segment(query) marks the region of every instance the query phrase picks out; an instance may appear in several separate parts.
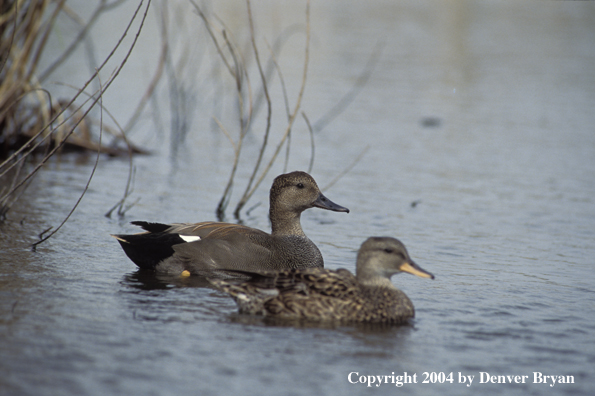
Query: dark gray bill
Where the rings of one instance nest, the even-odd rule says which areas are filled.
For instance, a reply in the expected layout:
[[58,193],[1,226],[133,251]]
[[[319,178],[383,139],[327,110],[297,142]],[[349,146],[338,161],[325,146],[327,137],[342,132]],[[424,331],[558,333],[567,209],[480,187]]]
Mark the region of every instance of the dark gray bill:
[[321,193],[318,197],[316,201],[314,201],[313,206],[316,207],[320,208],[334,211],[339,212],[344,212],[349,213],[349,209],[341,206],[333,202],[327,198]]

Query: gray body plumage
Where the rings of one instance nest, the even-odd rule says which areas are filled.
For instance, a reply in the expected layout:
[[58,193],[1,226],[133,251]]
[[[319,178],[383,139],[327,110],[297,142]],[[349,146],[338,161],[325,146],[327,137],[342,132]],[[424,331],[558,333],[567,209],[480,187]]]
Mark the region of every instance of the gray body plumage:
[[317,268],[298,269],[253,273],[250,280],[232,281],[217,279],[209,279],[216,287],[232,296],[236,302],[241,313],[271,316],[283,318],[326,321],[375,322],[396,324],[405,322],[414,316],[415,312],[411,300],[390,282],[390,278],[394,273],[407,272],[423,277],[434,278],[431,274],[418,267],[410,258],[405,248],[399,240],[387,237],[373,237],[364,242],[358,254],[356,277],[346,269],[328,270]]
[[214,223],[199,223],[185,227],[193,230],[180,230],[181,225],[174,226],[173,233],[180,233],[200,236],[201,240],[173,245],[174,254],[158,263],[155,269],[160,272],[178,274],[185,270],[197,275],[210,275],[215,271],[219,271],[220,276],[226,276],[224,270],[244,270],[248,271],[269,270],[275,270],[291,268],[324,267],[323,257],[317,247],[306,235],[288,235],[276,236],[254,229],[234,224]]
[[141,268],[171,274],[180,274],[186,271],[190,274],[203,275],[234,276],[228,274],[228,270],[256,271],[263,270],[276,270],[294,268],[323,267],[323,259],[319,249],[303,232],[300,222],[301,213],[308,208],[316,207],[347,213],[348,209],[333,203],[322,194],[313,178],[305,172],[293,172],[276,177],[270,192],[270,216],[272,227],[272,234],[238,224],[215,222],[165,224],[142,222],[132,222],[140,226],[147,232],[130,235],[115,235],[128,257]]

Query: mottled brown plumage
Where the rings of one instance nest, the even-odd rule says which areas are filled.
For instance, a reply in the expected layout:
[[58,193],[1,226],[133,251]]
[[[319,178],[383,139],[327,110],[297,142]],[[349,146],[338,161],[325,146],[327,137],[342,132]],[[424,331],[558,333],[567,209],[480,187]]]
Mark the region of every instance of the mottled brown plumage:
[[238,305],[240,313],[254,314],[295,319],[344,321],[359,322],[402,323],[414,316],[414,308],[409,298],[391,283],[390,276],[400,272],[407,272],[420,276],[434,279],[433,275],[423,270],[411,260],[404,245],[398,239],[387,237],[371,237],[363,243],[358,253],[355,276],[346,269],[330,270],[319,268],[297,269],[251,273],[252,279],[234,281],[218,279],[209,279],[216,287],[232,296]]
[[277,176],[270,190],[270,216],[272,227],[271,235],[260,230],[236,224],[214,222],[163,224],[138,221],[131,223],[142,227],[147,232],[130,235],[114,235],[130,259],[141,268],[171,274],[187,274],[229,276],[227,270],[251,271],[314,267],[323,267],[322,255],[316,246],[303,232],[300,222],[301,213],[306,209],[314,207],[340,212],[349,212],[349,210],[330,201],[321,193],[314,179],[306,172],[294,172]]

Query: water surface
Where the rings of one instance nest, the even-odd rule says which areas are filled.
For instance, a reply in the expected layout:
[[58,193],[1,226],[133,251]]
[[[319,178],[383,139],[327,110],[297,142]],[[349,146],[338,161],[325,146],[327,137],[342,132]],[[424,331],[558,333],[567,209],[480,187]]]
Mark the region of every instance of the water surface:
[[[94,157],[68,156],[48,166],[1,227],[0,292],[0,395],[66,395],[363,394],[368,386],[348,381],[371,375],[416,375],[417,383],[380,385],[374,392],[381,394],[442,395],[446,394],[591,395],[595,386],[595,300],[593,266],[595,242],[595,69],[595,6],[589,2],[373,2],[326,2],[312,2],[312,56],[302,108],[315,123],[353,87],[375,48],[382,48],[368,81],[346,110],[317,134],[313,175],[324,188],[369,145],[363,159],[325,193],[332,200],[351,209],[350,215],[311,209],[301,217],[305,232],[322,250],[327,268],[354,268],[356,249],[371,234],[400,237],[417,263],[437,276],[433,281],[402,274],[392,280],[410,296],[417,310],[412,326],[396,327],[278,322],[237,314],[233,300],[197,281],[142,276],[109,234],[136,231],[128,222],[137,219],[166,222],[211,220],[229,174],[233,150],[211,119],[214,114],[232,129],[236,110],[216,98],[217,89],[205,82],[213,60],[194,63],[197,75],[185,85],[192,94],[191,126],[183,146],[168,143],[168,90],[163,86],[158,96],[164,116],[161,127],[152,123],[155,114],[146,116],[131,138],[155,153],[135,158],[136,176],[132,200],[141,199],[121,218],[103,215],[122,196],[128,172],[127,160],[103,158],[84,200],[63,230],[32,253],[27,247],[45,227],[57,226],[78,197],[91,171]],[[281,4],[254,4],[255,23],[270,43],[288,25],[299,24],[279,57],[292,101],[302,79],[304,4]],[[130,65],[105,101],[125,121],[150,77],[149,59],[155,59],[154,30],[147,30]],[[277,162],[247,208],[260,203],[241,218],[245,224],[267,230],[268,189],[275,175],[284,171],[283,161]],[[296,123],[288,169],[307,169],[311,143],[304,122]],[[240,32],[246,25],[244,9],[231,3],[215,8],[219,15]],[[482,374],[529,376],[524,384],[480,383]],[[277,140],[285,121],[279,83],[273,89]],[[533,384],[534,374],[573,376],[574,384]],[[258,119],[246,144],[248,160],[260,143],[264,122]],[[199,29],[200,20],[181,2],[180,26]],[[251,166],[242,166],[232,201],[242,192]],[[471,386],[460,382],[460,376],[475,376]],[[437,383],[422,383],[427,372]],[[192,54],[206,53],[197,43]]]

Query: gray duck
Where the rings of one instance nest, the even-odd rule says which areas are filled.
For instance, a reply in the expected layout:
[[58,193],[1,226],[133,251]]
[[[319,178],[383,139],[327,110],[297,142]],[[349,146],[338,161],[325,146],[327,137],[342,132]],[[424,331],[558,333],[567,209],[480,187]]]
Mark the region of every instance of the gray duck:
[[238,305],[240,313],[270,316],[291,319],[302,319],[320,321],[371,322],[401,324],[414,317],[414,306],[406,294],[395,287],[390,280],[392,275],[402,272],[407,272],[421,277],[434,279],[433,275],[421,268],[412,261],[405,247],[399,240],[389,237],[371,237],[362,244],[357,255],[356,276],[346,269],[330,270],[318,268],[291,269],[279,271],[262,271],[250,274],[251,280],[239,280],[207,279],[217,288],[231,295]]
[[164,224],[136,221],[131,223],[143,228],[146,232],[129,235],[112,235],[118,240],[126,254],[139,268],[173,275],[190,276],[188,275],[230,276],[227,270],[255,271],[313,267],[323,267],[323,258],[318,248],[303,232],[300,221],[300,215],[304,210],[315,207],[338,212],[350,212],[347,208],[337,205],[322,194],[314,179],[308,173],[298,171],[276,176],[270,191],[270,207],[269,211],[272,228],[272,234],[239,224],[212,222]]

